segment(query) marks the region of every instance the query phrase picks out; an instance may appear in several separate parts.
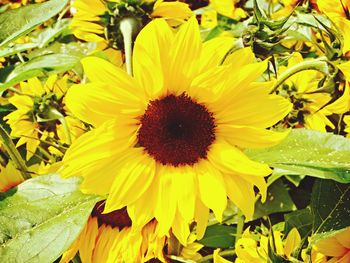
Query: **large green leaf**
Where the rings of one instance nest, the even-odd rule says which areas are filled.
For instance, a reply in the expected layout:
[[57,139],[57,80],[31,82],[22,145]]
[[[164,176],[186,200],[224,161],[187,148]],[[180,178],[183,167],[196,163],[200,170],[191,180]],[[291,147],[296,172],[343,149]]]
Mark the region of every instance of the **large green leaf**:
[[311,209],[313,221],[312,231],[313,229],[313,240],[323,238],[330,235],[335,232],[344,228],[350,226],[350,184],[343,184],[328,180],[318,180],[314,185],[312,193],[311,204]]
[[229,226],[216,224],[217,225],[208,226],[207,228],[204,237],[198,242],[208,247],[221,248],[225,248],[232,247],[234,246],[236,231],[236,227]]
[[82,229],[94,205],[100,199],[95,196],[82,194],[79,190],[80,178],[72,178],[65,180],[61,179],[58,175],[45,175],[28,180],[18,186],[18,187],[0,195],[0,262],[33,263],[41,263],[52,262],[56,259],[66,250],[67,250],[77,237]]
[[311,233],[312,227],[312,217],[311,212],[309,208],[305,208],[305,209],[295,211],[285,215],[285,231],[283,232],[287,233],[294,228],[297,228],[299,233],[300,233],[301,237],[304,237]]
[[15,9],[9,10],[5,12],[0,14],[0,46],[2,46],[10,42],[11,42],[33,30],[37,26],[46,21],[60,12],[64,8],[68,1],[69,0],[53,0],[39,4],[28,5]]
[[20,82],[36,76],[41,76],[45,74],[49,74],[56,73],[68,70],[74,67],[79,61],[81,57],[73,55],[65,54],[50,54],[36,57],[29,61],[24,63],[20,64],[13,69],[5,79],[4,83],[0,83],[0,92]]
[[282,169],[286,175],[296,176],[307,175],[325,179],[331,179],[343,183],[350,183],[350,140],[338,135],[303,129],[294,129],[285,140],[276,146],[265,149],[252,149],[246,150],[246,154],[252,159],[257,161],[266,163],[275,168]]

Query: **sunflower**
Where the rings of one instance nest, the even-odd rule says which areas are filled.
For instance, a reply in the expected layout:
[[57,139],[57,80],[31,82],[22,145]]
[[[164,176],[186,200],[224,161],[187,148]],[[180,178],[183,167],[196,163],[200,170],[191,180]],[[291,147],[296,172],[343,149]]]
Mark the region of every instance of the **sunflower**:
[[[326,125],[333,129],[335,128],[334,124],[326,117],[334,114],[341,114],[347,111],[349,107],[349,94],[348,85],[346,85],[342,96],[340,96],[337,100],[333,101],[331,94],[327,92],[319,92],[318,84],[322,77],[322,74],[316,71],[310,71],[302,71],[290,77],[288,81],[280,88],[278,93],[290,99],[293,104],[293,109],[289,116],[287,117],[288,125],[294,127],[305,127],[311,129],[326,132]],[[303,59],[300,53],[295,53],[288,59],[288,67],[291,67],[303,61]],[[281,73],[287,69],[285,68],[281,68]]]
[[97,57],[89,57],[82,60],[85,73],[91,83],[75,85],[68,91],[66,99],[67,107],[80,119],[93,125],[95,129],[81,136],[68,150],[63,160],[63,176],[82,176],[84,180],[81,186],[82,191],[104,195],[109,194],[106,202],[105,213],[127,206],[134,227],[141,227],[154,218],[159,222],[159,235],[167,234],[170,228],[182,244],[186,244],[189,233],[188,223],[197,220],[197,238],[203,236],[210,208],[220,222],[227,203],[227,196],[243,211],[247,218],[251,218],[254,210],[255,196],[254,185],[259,188],[264,200],[266,196],[266,184],[264,177],[272,172],[267,165],[252,161],[240,150],[245,147],[266,147],[279,143],[288,134],[265,129],[276,123],[290,111],[291,103],[277,95],[269,95],[270,86],[253,82],[267,69],[267,62],[251,63],[253,55],[247,48],[230,57],[236,63],[218,66],[222,59],[221,55],[230,49],[232,39],[228,38],[228,42],[214,39],[202,44],[198,24],[194,16],[174,33],[164,19],[156,19],[142,30],[136,40],[134,51],[134,77],[127,75],[124,71]]
[[159,237],[156,235],[157,227],[157,223],[153,221],[146,225],[140,233],[136,233],[131,230],[131,221],[127,213],[125,208],[106,214],[102,214],[104,205],[103,202],[98,202],[92,212],[85,227],[78,238],[73,244],[70,249],[63,254],[60,263],[68,263],[78,252],[82,263],[94,263],[115,262],[134,263],[145,262],[151,259],[156,258],[162,262],[166,262],[163,253],[163,249],[166,240],[165,237]]
[[0,192],[5,192],[23,182],[24,180],[20,172],[15,168],[11,162],[7,162],[9,163],[4,167],[3,168],[0,164]]
[[318,241],[313,247],[311,254],[311,263],[345,263],[350,262],[350,226],[335,235],[325,239]]
[[343,45],[343,53],[345,54],[350,51],[350,13],[349,11],[350,5],[349,1],[339,0],[317,0],[317,5],[320,11],[326,14],[334,23],[339,29],[342,36],[344,42]]
[[122,36],[118,28],[120,21],[125,17],[134,17],[143,26],[155,17],[163,17],[172,23],[181,23],[190,17],[192,13],[187,4],[178,2],[168,2],[160,0],[138,0],[134,1],[128,0],[111,0],[107,1],[103,0],[75,0],[72,6],[74,8],[73,19],[71,26],[74,35],[78,38],[87,41],[100,43],[101,48],[105,47],[110,44],[119,48],[120,49],[123,45],[121,40]]
[[296,228],[292,229],[285,238],[281,232],[277,231],[273,231],[273,239],[272,235],[268,236],[262,235],[259,237],[255,237],[254,234],[250,233],[248,228],[243,234],[242,238],[238,239],[235,245],[235,249],[237,257],[235,261],[237,263],[261,263],[268,262],[269,256],[269,251],[268,247],[272,245],[275,249],[274,253],[280,256],[290,260],[292,259],[291,254],[300,244],[301,240],[300,234]]
[[239,20],[239,19],[247,17],[247,15],[243,9],[235,6],[240,1],[232,0],[210,0],[210,3],[209,8],[206,8],[202,15],[201,20],[201,26],[205,28],[213,28],[217,26],[218,24],[218,14],[233,19]]
[[56,75],[52,75],[47,80],[44,86],[38,78],[33,78],[21,83],[21,91],[10,98],[9,102],[17,108],[17,109],[6,116],[4,118],[11,127],[11,131],[10,135],[19,139],[16,145],[18,147],[25,144],[27,149],[26,158],[28,161],[36,151],[41,141],[51,141],[56,143],[60,141],[66,144],[70,144],[72,139],[76,138],[84,131],[81,122],[74,118],[66,115],[64,101],[64,96],[67,89],[67,81],[66,77],[59,79]]

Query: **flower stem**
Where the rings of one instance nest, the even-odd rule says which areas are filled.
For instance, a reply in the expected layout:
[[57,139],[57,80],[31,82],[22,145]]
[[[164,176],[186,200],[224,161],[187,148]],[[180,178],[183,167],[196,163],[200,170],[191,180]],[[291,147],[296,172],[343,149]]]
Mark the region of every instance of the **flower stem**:
[[123,36],[125,54],[127,71],[129,75],[133,75],[132,62],[132,53],[133,37],[137,30],[138,24],[136,19],[132,18],[128,17],[130,18],[125,18],[120,21],[120,30]]
[[279,86],[283,84],[286,80],[295,74],[302,71],[307,70],[315,70],[320,72],[326,75],[329,74],[328,68],[328,64],[326,58],[322,57],[322,58],[311,60],[304,61],[291,67],[281,74],[280,76],[273,87],[271,92],[269,93],[271,94],[275,92]]
[[30,179],[31,177],[30,173],[29,173],[25,163],[17,149],[12,141],[10,137],[4,128],[3,125],[0,125],[0,134],[1,140],[3,143],[4,147],[8,153],[12,161],[14,162],[15,166],[20,172],[25,180]]
[[[218,253],[219,255],[223,257],[227,256],[231,256],[235,255],[235,249],[228,249],[230,250],[226,250]],[[200,263],[211,262],[213,258],[213,254],[209,254],[211,255],[208,255],[204,257],[199,260],[198,259],[198,263]]]
[[235,242],[237,242],[237,241],[242,235],[244,226],[244,222],[245,218],[241,210],[239,208],[238,210],[237,216],[238,220],[237,224],[236,237]]

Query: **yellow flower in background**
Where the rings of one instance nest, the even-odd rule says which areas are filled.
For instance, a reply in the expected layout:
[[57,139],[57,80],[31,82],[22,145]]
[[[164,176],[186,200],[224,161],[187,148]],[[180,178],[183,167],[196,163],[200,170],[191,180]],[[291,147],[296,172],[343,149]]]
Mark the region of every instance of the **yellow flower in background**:
[[91,83],[72,86],[66,97],[67,106],[74,115],[97,128],[82,136],[69,148],[64,158],[63,176],[82,176],[84,180],[81,186],[83,192],[107,195],[105,213],[127,206],[134,228],[142,227],[154,218],[159,222],[159,235],[166,235],[170,228],[182,244],[186,244],[189,233],[188,223],[197,220],[197,238],[203,236],[210,208],[220,222],[227,203],[227,195],[243,212],[250,219],[254,211],[255,195],[254,186],[258,187],[264,200],[266,196],[266,184],[264,177],[272,172],[267,165],[251,161],[240,149],[245,147],[256,148],[276,145],[288,134],[265,129],[276,123],[290,111],[291,103],[277,95],[269,95],[270,86],[254,82],[266,69],[268,63],[247,63],[252,55],[246,49],[234,59],[235,63],[218,66],[222,59],[232,45],[232,38],[225,41],[214,39],[202,44],[198,25],[194,16],[175,34],[164,19],[157,19],[144,28],[136,39],[134,50],[134,77],[129,76],[125,72],[102,59],[94,57],[84,58],[82,62],[86,74]]
[[13,162],[8,162],[8,163],[5,168],[0,165],[0,192],[5,192],[23,182],[24,180],[20,172],[16,169],[12,163]]
[[313,250],[311,255],[312,263],[346,263],[350,262],[350,226],[342,231],[331,237],[323,239],[318,242],[313,246]]
[[157,231],[157,223],[153,221],[147,224],[140,233],[131,231],[131,221],[127,214],[126,209],[118,210],[108,214],[102,214],[104,205],[99,201],[96,205],[85,227],[78,238],[72,245],[70,249],[63,254],[60,263],[68,263],[75,255],[78,251],[82,263],[101,263],[108,262],[139,263],[148,261],[155,258],[162,262],[166,262],[163,253],[163,249],[166,241],[165,237],[158,237],[156,233]]
[[317,0],[317,5],[320,11],[327,15],[335,24],[339,29],[344,41],[343,52],[346,55],[350,50],[350,15],[349,11],[350,5],[349,1],[345,0]]
[[[155,1],[145,0],[134,1],[122,0],[112,0],[108,1],[92,0],[75,0],[72,6],[74,11],[73,14],[73,20],[71,25],[74,35],[78,38],[86,41],[95,42],[99,42],[103,48],[108,45],[108,34],[107,32],[109,28],[112,31],[117,31],[119,20],[112,22],[116,24],[111,25],[108,17],[109,11],[107,6],[113,4],[120,5],[120,10],[116,9],[115,14],[110,14],[110,16],[116,16],[116,19],[122,19],[123,16],[128,17],[134,17],[144,25],[149,22],[151,18],[162,17],[166,19],[171,23],[182,23],[192,15],[192,13],[187,4],[179,2],[168,2],[160,0]],[[136,3],[137,8],[133,7]],[[116,32],[110,32],[113,34]]]
[[[26,144],[26,159],[29,160],[34,154],[41,140],[53,140],[57,142],[69,144],[71,140],[81,135],[84,131],[81,122],[71,117],[67,116],[63,99],[67,89],[67,77],[58,79],[56,75],[49,76],[44,86],[38,78],[33,78],[20,84],[21,90],[19,94],[17,93],[7,100],[17,108],[3,119],[11,126],[11,131],[10,135],[19,138],[16,147]],[[64,124],[61,123],[64,117]]]
[[273,246],[275,249],[274,253],[287,259],[291,259],[291,254],[299,245],[301,241],[300,235],[296,228],[293,228],[284,239],[282,233],[278,231],[273,231],[273,238],[262,235],[259,237],[255,237],[250,233],[248,227],[244,232],[241,238],[237,241],[235,245],[235,249],[237,257],[234,263],[264,263],[269,262],[268,250],[269,244],[274,244]]
[[205,28],[212,28],[216,27],[218,22],[217,19],[218,14],[234,19],[238,20],[242,18],[245,18],[247,15],[243,9],[235,7],[235,4],[239,2],[240,1],[232,0],[210,0],[210,4],[208,8],[206,8],[202,15],[201,20],[201,26]]
[[346,116],[344,116],[345,130],[343,130],[347,133],[347,137],[350,138],[350,116],[348,115]]
[[[290,125],[297,127],[305,127],[309,129],[317,130],[325,132],[326,130],[326,125],[334,129],[334,124],[326,117],[335,114],[341,114],[345,112],[349,109],[349,89],[347,84],[346,86],[343,95],[332,103],[332,96],[328,93],[318,93],[318,83],[323,75],[317,71],[311,70],[305,70],[307,71],[302,71],[290,77],[286,83],[289,85],[288,90],[286,90],[282,87],[278,93],[290,99],[293,104],[293,110],[291,113],[292,117],[289,118]],[[303,59],[300,53],[295,53],[288,59],[288,67],[291,67],[303,61]],[[285,71],[287,68],[282,68],[281,72]]]
[[205,246],[201,244],[197,242],[196,243],[197,237],[193,232],[189,235],[187,242],[187,245],[183,247],[182,247],[181,251],[180,256],[181,257],[188,260],[197,261],[201,259],[202,257],[200,253],[198,251],[202,249]]

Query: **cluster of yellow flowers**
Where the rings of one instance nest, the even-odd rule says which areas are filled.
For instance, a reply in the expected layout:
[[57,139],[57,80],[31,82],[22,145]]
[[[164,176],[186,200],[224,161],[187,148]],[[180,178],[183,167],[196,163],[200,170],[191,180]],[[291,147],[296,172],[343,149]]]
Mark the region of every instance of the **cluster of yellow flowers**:
[[[171,260],[185,260],[180,262],[205,262],[206,258],[215,262],[258,263],[271,261],[270,249],[289,263],[297,258],[292,252],[302,245],[302,239],[296,227],[287,233],[281,231],[253,231],[248,226],[232,246],[236,249],[230,254],[218,249],[205,253],[199,253],[205,247],[198,242],[204,235],[211,217],[218,222],[223,222],[228,203],[232,203],[247,222],[254,220],[256,201],[266,202],[268,188],[267,177],[273,172],[268,164],[255,161],[246,155],[245,149],[259,149],[275,146],[285,139],[293,129],[300,128],[341,134],[346,137],[350,132],[350,93],[349,89],[350,69],[350,4],[346,1],[317,0],[309,1],[284,0],[260,1],[267,14],[262,14],[256,1],[215,0],[207,1],[117,0],[73,0],[65,11],[65,16],[72,19],[69,27],[76,40],[95,43],[95,49],[81,60],[81,73],[70,71],[62,72],[45,77],[39,76],[22,81],[2,94],[0,105],[10,105],[10,112],[2,117],[17,148],[23,150],[29,173],[33,176],[56,172],[64,178],[76,176],[83,178],[80,188],[83,193],[101,195],[103,200],[96,204],[81,234],[59,260],[64,263],[79,255],[81,262],[145,262],[155,259],[164,262]],[[350,263],[350,227],[342,232],[314,244],[311,251],[303,250],[301,260],[314,263],[333,262]],[[313,10],[316,23],[319,19],[325,30],[309,27],[310,39],[278,38],[294,25],[286,21],[297,8]],[[24,178],[13,163],[0,154],[0,191],[4,192],[22,182]],[[232,26],[238,23],[247,30],[241,33],[250,39],[239,38]],[[339,46],[329,47],[336,42],[337,36],[341,36]],[[0,59],[4,66],[11,64],[10,60]],[[10,9],[19,7],[10,3],[6,2]],[[27,1],[17,1],[19,5],[27,5]],[[340,50],[331,54],[326,50]],[[323,16],[327,23],[317,16]]]

